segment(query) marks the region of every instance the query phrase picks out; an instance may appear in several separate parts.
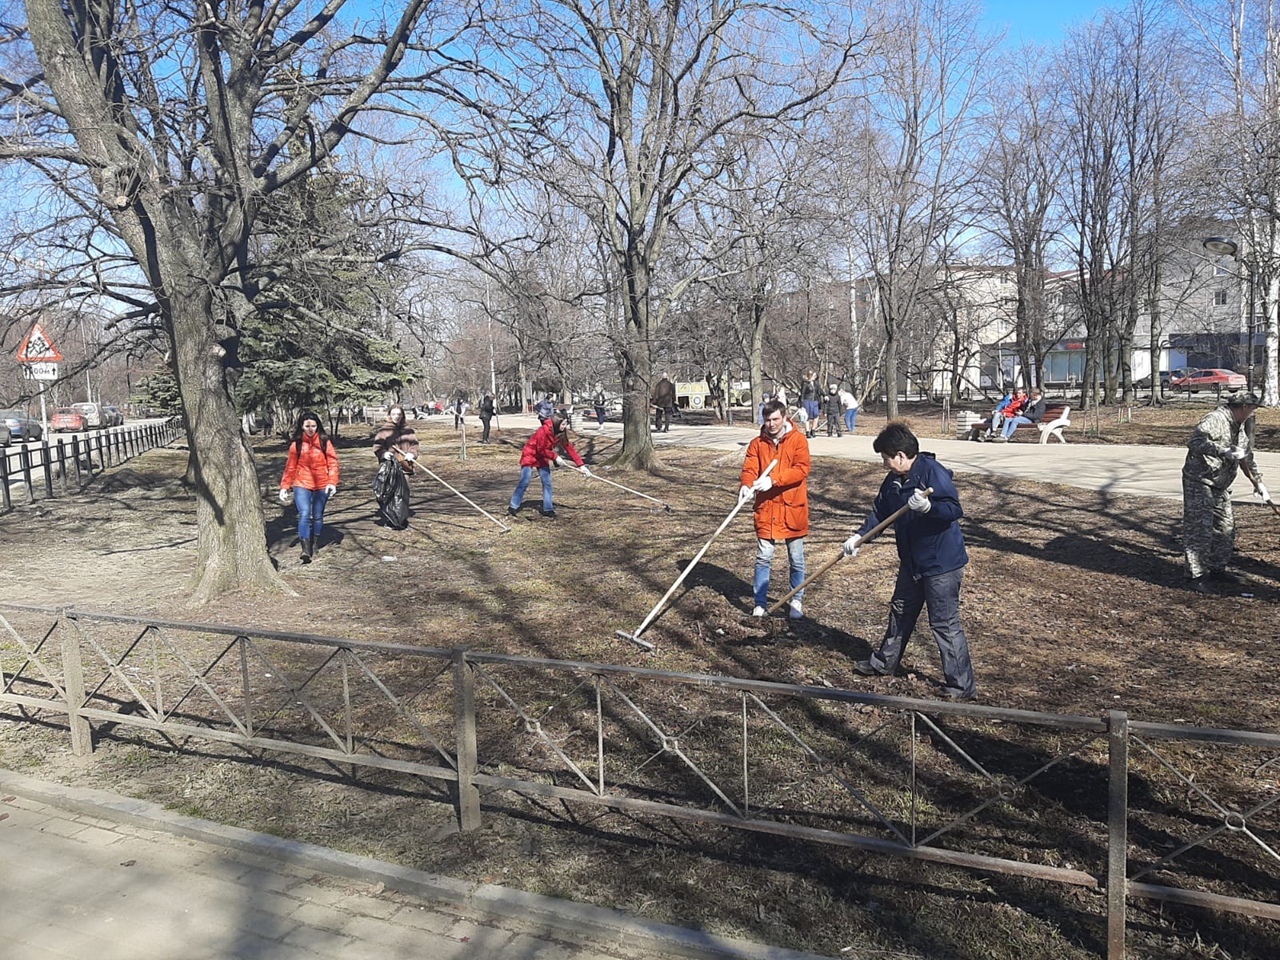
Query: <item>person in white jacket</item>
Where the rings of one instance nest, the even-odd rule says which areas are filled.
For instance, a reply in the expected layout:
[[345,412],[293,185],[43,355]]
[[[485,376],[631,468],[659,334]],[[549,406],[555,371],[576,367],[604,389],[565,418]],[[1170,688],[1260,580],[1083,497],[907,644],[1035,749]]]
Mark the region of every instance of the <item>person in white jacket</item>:
[[858,408],[858,403],[857,399],[853,393],[842,388],[839,392],[839,398],[844,407],[845,429],[851,433],[855,430]]

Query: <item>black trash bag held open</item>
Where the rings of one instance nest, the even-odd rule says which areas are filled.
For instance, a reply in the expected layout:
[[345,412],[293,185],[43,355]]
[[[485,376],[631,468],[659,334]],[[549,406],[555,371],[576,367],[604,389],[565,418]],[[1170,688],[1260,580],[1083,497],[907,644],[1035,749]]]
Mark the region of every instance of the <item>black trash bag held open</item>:
[[399,530],[404,529],[408,526],[409,508],[409,487],[403,470],[393,461],[383,461],[380,465],[373,481],[374,494],[381,514],[390,527]]

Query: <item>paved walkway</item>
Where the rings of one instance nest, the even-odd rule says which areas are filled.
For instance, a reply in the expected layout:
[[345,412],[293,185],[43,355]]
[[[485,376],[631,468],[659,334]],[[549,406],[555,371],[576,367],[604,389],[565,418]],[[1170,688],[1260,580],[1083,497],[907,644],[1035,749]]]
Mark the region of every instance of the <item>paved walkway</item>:
[[[1052,442],[1046,445],[1023,441],[1002,444],[926,439],[921,448],[937,454],[939,460],[958,474],[1011,477],[1096,490],[1112,495],[1146,496],[1182,501],[1181,470],[1186,453],[1184,446],[1120,445]],[[674,425],[669,433],[653,434],[657,446],[693,446],[725,450],[743,449],[759,428]],[[809,442],[812,455],[879,463],[881,457],[872,450],[872,440],[884,422],[878,419],[859,424],[858,433],[830,439],[823,433]],[[1280,453],[1263,452],[1255,455],[1264,477],[1280,496]],[[1255,502],[1250,483],[1241,476],[1233,487],[1233,500]],[[512,417],[503,419],[504,426],[531,425],[537,425],[535,419]],[[603,430],[604,436],[621,437],[621,423],[607,422]],[[586,439],[602,431],[592,423],[582,425],[581,434]]]
[[102,791],[61,786],[0,769],[0,956],[6,960],[415,960],[649,960],[674,956],[766,960],[817,960],[809,955],[631,918],[621,912],[457,880],[176,814],[159,806]]

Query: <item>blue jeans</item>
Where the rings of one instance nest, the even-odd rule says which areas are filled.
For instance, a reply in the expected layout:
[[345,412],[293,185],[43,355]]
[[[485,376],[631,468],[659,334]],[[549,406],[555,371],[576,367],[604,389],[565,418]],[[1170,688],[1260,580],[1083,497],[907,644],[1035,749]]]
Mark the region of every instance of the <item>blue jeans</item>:
[[857,408],[847,409],[845,413],[845,420],[846,430],[850,432],[854,431],[856,425],[857,415]]
[[[775,544],[773,540],[758,539],[758,550],[756,559],[753,588],[755,606],[766,606],[772,561],[775,553]],[[798,586],[805,580],[804,537],[785,540],[787,549],[790,571],[790,590]],[[802,590],[792,599],[799,600],[804,595]]]
[[804,400],[802,402],[807,415],[808,419],[810,425],[815,425],[819,415],[819,404],[817,400]]
[[323,528],[323,512],[329,496],[322,490],[312,490],[299,486],[293,487],[294,501],[299,513],[298,533],[300,541],[305,541],[313,536],[318,538]]
[[[537,467],[542,489],[542,509],[544,513],[553,511],[551,470],[550,466]],[[521,507],[525,493],[531,481],[535,467],[523,466],[520,480],[512,496],[510,503],[511,508],[517,510]]]
[[1017,415],[1005,421],[1002,428],[1002,434],[1006,439],[1010,438],[1020,424],[1031,424],[1033,421],[1026,417],[1020,415]]
[[904,564],[900,564],[898,575],[890,605],[889,622],[879,651],[871,656],[872,666],[879,672],[891,675],[897,670],[922,608],[927,609],[928,621],[940,654],[945,688],[952,695],[970,696],[976,688],[966,637],[959,619],[959,593],[964,571],[963,567],[939,575],[914,578]]

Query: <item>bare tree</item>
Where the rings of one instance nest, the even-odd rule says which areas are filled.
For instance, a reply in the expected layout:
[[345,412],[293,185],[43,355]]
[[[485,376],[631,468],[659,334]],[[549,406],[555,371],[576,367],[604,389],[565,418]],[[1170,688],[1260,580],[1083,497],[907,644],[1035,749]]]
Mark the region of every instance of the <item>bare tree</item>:
[[[196,490],[199,539],[195,594],[204,599],[235,587],[283,589],[266,551],[263,511],[252,455],[241,434],[228,383],[241,320],[255,307],[249,244],[264,198],[333,159],[343,142],[358,136],[362,113],[378,105],[380,95],[430,87],[438,96],[447,94],[450,72],[470,67],[459,55],[468,23],[463,8],[408,0],[387,20],[362,5],[359,29],[342,30],[344,0],[267,5],[253,2],[183,5],[96,0],[68,5],[52,0],[27,0],[28,25],[11,32],[0,112],[5,134],[0,157],[24,161],[90,219],[94,238],[79,254],[105,250],[133,272],[135,310],[156,319],[168,339],[190,441],[190,475]],[[39,63],[22,55],[27,42]]]
[[802,118],[836,83],[856,47],[847,36],[830,44],[819,4],[761,5],[745,0],[686,3],[676,1],[607,3],[582,0],[533,0],[524,18],[512,17],[493,27],[512,54],[512,71],[543,87],[536,115],[526,115],[521,129],[537,128],[546,134],[549,163],[537,154],[502,154],[504,175],[527,177],[554,189],[585,213],[611,263],[610,273],[621,285],[622,330],[615,347],[624,399],[624,442],[618,463],[647,469],[654,461],[647,413],[654,349],[663,334],[663,318],[695,278],[690,276],[654,285],[671,233],[688,203],[720,175],[728,141],[747,123],[758,132]]
[[984,95],[984,63],[994,43],[976,33],[977,7],[943,0],[898,0],[871,13],[878,44],[863,97],[848,125],[855,138],[849,150],[862,159],[845,191],[854,214],[851,227],[871,269],[885,342],[883,365],[889,417],[897,416],[899,353],[904,327],[931,281],[937,241],[954,225],[954,218],[970,208],[975,122]]

